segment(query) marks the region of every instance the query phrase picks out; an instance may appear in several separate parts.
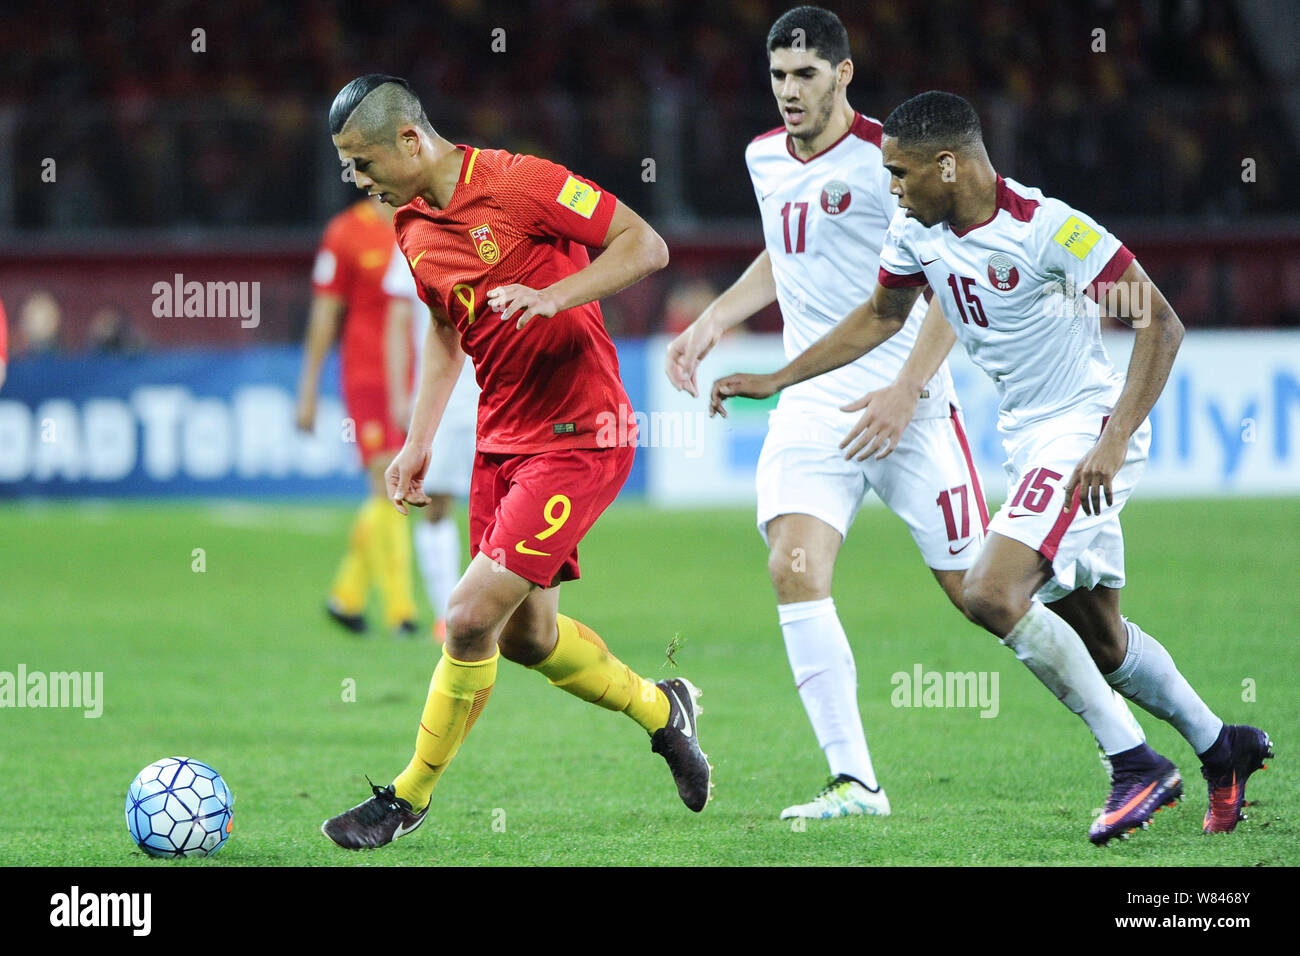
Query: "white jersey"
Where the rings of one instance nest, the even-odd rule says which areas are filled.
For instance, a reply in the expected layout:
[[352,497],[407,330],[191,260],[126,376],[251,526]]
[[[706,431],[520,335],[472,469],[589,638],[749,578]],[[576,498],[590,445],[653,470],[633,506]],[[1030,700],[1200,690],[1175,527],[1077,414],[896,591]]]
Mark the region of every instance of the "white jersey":
[[1038,190],[998,176],[994,217],[959,234],[944,222],[928,228],[900,210],[893,219],[881,255],[881,282],[890,287],[929,284],[940,298],[943,311],[973,362],[992,378],[1000,398],[999,427],[1009,448],[1037,426],[1052,420],[1095,433],[1118,399],[1124,382],[1102,345],[1098,305],[1083,292],[1118,279],[1135,257],[1095,220]]
[[[881,163],[881,123],[858,113],[845,136],[807,161],[793,156],[783,127],[755,138],[746,149],[746,160],[760,208],[766,244],[784,324],[783,339],[787,359],[795,358],[871,297],[877,282],[879,253],[898,201],[889,191],[890,176]],[[912,348],[927,306],[920,297],[901,330],[880,346],[851,364],[783,390],[779,405],[836,409],[894,381]],[[956,398],[946,361],[925,388],[914,418],[948,416]]]
[[[382,284],[383,291],[392,297],[409,299],[412,306],[412,341],[417,368],[432,317],[428,308],[421,298],[409,266],[399,247],[395,243],[393,253]],[[467,419],[472,422],[476,419],[479,393],[473,362],[467,358],[463,363],[460,374],[443,415],[443,422],[462,422]]]

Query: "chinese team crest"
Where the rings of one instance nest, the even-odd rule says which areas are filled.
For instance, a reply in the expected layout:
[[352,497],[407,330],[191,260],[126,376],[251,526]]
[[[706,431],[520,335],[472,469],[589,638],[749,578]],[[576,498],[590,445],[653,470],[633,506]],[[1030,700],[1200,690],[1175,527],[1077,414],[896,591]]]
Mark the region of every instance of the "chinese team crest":
[[989,258],[987,272],[989,280],[995,289],[1002,292],[1008,292],[1015,288],[1019,280],[1018,271],[1011,259],[999,252]]
[[492,233],[490,225],[485,224],[469,230],[469,234],[475,245],[477,253],[484,262],[490,265],[498,261],[500,254],[499,248]]

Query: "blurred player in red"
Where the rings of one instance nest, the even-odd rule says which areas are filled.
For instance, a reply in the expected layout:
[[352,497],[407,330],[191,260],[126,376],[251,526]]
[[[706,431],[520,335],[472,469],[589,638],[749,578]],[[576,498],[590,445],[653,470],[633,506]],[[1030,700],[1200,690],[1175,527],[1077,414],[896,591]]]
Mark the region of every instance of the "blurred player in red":
[[[467,352],[472,357],[481,387],[470,511],[472,561],[448,602],[446,643],[432,680],[410,764],[387,787],[372,786],[373,797],[326,822],[321,829],[338,845],[352,849],[382,846],[423,823],[434,787],[492,693],[499,656],[539,671],[557,687],[608,710],[622,711],[651,735],[652,751],[665,756],[683,802],[701,811],[709,798],[710,767],[697,742],[697,690],[682,678],[650,683],[617,659],[590,627],[557,613],[561,581],[578,579],[577,544],[621,489],[633,462],[636,422],[619,377],[617,355],[596,301],[667,265],[667,248],[654,230],[612,195],[555,163],[533,157],[451,144],[433,130],[417,97],[403,79],[373,74],[357,78],[338,92],[329,115],[339,159],[354,168],[357,187],[399,209],[395,223],[399,244],[434,320],[420,360],[420,382],[406,442],[386,473],[389,494],[399,509],[428,502],[423,486],[434,436]],[[584,246],[604,249],[593,263]]]
[[348,550],[335,577],[327,609],[332,618],[357,634],[367,629],[364,615],[371,586],[376,585],[382,597],[384,625],[398,634],[415,634],[411,541],[406,525],[387,503],[383,471],[405,438],[390,411],[384,350],[384,328],[389,298],[382,288],[393,241],[393,209],[367,199],[338,214],[326,228],[313,270],[313,300],[304,345],[304,358],[298,391],[296,423],[304,432],[314,429],[321,367],[341,325],[342,392],[349,420],[343,423],[344,439],[356,441],[370,481],[371,495],[359,510],[350,532]]
[[[434,616],[432,632],[435,639],[445,643],[447,603],[462,571],[459,533],[452,511],[453,500],[469,498],[475,449],[478,388],[472,363],[465,363],[442,416],[430,452],[430,465],[422,487],[430,502],[423,508],[427,521],[417,522],[412,530],[416,560]],[[430,311],[421,298],[408,263],[395,243],[382,287],[391,298],[387,315],[385,348],[388,365],[389,402],[395,418],[404,430],[409,424],[414,398],[411,370],[411,354],[420,355],[432,321]]]
[[7,320],[2,300],[0,303],[0,388],[2,388],[5,380],[7,368],[8,355],[7,350]]

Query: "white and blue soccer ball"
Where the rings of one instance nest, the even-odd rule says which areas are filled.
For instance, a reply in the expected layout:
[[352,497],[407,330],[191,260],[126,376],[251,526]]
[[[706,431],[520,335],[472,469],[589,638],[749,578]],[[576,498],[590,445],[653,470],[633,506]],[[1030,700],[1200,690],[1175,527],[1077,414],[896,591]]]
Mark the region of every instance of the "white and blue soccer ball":
[[167,857],[209,856],[218,852],[227,840],[233,826],[233,795],[218,772],[203,762],[188,757],[172,757],[159,760],[144,768],[133,780],[128,790],[125,806],[126,823],[131,837],[140,848],[152,856]]

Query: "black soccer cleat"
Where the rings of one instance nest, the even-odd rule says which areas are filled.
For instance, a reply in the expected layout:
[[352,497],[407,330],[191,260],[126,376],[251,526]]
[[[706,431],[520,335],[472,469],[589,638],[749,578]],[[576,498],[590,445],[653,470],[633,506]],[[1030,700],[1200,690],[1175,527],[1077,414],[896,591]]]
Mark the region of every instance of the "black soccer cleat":
[[651,739],[652,751],[664,757],[677,785],[679,795],[687,807],[694,812],[702,811],[710,799],[712,787],[711,777],[712,769],[706,754],[700,749],[697,732],[697,718],[701,710],[698,703],[701,692],[686,679],[674,678],[658,682],[656,686],[666,695],[670,706],[669,720],[666,726],[654,732]]
[[338,607],[332,598],[326,605],[326,612],[329,617],[341,626],[355,634],[364,634],[367,630],[367,623],[363,615],[355,614],[347,614]]
[[416,638],[420,632],[416,621],[412,619],[408,619],[401,622],[393,628],[393,635],[398,638]]
[[324,822],[320,830],[341,848],[356,850],[380,847],[414,831],[422,824],[429,809],[428,805],[418,813],[414,812],[410,803],[396,795],[392,784],[382,788],[367,779],[374,795],[362,803]]

